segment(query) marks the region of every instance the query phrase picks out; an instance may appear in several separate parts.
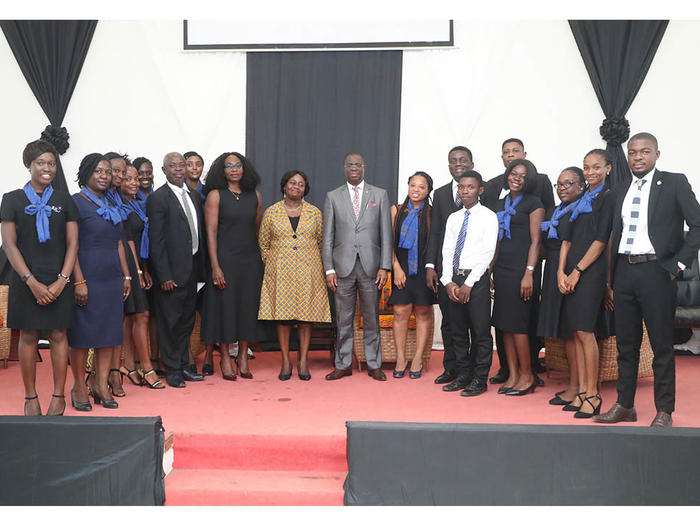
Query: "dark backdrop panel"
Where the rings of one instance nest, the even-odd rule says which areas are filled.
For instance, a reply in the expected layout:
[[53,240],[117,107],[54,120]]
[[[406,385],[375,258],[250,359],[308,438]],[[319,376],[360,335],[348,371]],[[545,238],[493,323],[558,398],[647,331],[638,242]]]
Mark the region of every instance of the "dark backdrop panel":
[[136,418],[78,417],[32,418],[17,416],[1,416],[0,421],[0,470],[4,475],[0,476],[0,505],[162,505],[165,501],[163,462],[164,433],[160,417]]
[[247,53],[246,155],[253,161],[263,180],[260,190],[266,207],[281,198],[279,182],[283,173],[291,169],[303,170],[309,177],[311,190],[306,200],[322,209],[326,192],[344,183],[343,156],[350,151],[362,152],[367,165],[365,178],[369,183],[387,189],[391,201],[395,201],[397,194],[401,91],[402,51],[375,51],[341,52],[320,51],[314,52]]
[[452,424],[347,422],[347,452],[349,472],[344,485],[345,505],[700,505],[700,429],[689,428],[655,429],[643,427]]

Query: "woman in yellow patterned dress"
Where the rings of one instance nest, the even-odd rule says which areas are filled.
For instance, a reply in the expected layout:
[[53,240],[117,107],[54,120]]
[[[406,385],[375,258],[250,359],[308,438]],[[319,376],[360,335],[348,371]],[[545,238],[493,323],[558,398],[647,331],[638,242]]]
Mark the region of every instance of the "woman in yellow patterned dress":
[[279,380],[289,380],[293,372],[289,354],[289,342],[292,324],[298,324],[300,353],[297,368],[300,380],[310,380],[307,359],[313,322],[331,322],[330,308],[321,257],[322,229],[322,212],[302,199],[310,190],[306,174],[298,170],[290,170],[283,175],[280,185],[284,198],[265,211],[259,231],[259,245],[265,268],[260,300],[258,320],[277,320],[277,333],[282,355],[282,362]]

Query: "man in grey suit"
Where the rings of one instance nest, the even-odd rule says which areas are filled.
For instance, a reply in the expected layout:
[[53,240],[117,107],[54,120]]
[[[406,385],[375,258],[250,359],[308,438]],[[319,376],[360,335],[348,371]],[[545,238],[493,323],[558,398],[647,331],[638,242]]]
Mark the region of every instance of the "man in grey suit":
[[392,262],[392,234],[389,202],[386,190],[364,183],[365,163],[360,153],[347,153],[344,160],[344,172],[347,183],[327,193],[323,216],[323,261],[328,286],[335,294],[337,340],[334,370],[324,377],[328,380],[335,380],[352,374],[353,327],[356,299],[358,292],[364,328],[363,341],[369,376],[376,380],[385,381],[386,377],[381,368],[381,353],[378,318],[378,291],[385,285]]

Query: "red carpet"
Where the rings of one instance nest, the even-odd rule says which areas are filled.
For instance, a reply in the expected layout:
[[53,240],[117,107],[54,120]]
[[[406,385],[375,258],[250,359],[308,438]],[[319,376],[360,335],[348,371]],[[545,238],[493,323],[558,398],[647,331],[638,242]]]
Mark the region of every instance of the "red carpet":
[[[554,393],[565,388],[565,377],[560,374],[544,377],[546,385],[533,394],[518,398],[497,395],[493,385],[485,395],[474,398],[463,398],[457,393],[442,392],[432,381],[441,370],[442,352],[433,353],[430,370],[419,380],[394,379],[390,376],[391,364],[384,367],[389,379],[385,383],[374,381],[364,372],[329,383],[322,378],[330,369],[328,352],[315,351],[310,354],[311,382],[300,382],[295,371],[291,381],[279,382],[279,353],[273,352],[259,353],[250,364],[254,379],[229,382],[216,375],[200,383],[188,383],[185,389],[168,388],[158,391],[125,383],[126,397],[119,399],[120,409],[110,410],[96,406],[88,416],[162,416],[166,432],[174,432],[174,470],[166,479],[167,505],[342,505],[342,485],[347,469],[345,454],[345,421],[350,420],[542,424],[595,424],[585,420],[575,420],[573,416],[547,403]],[[677,409],[673,416],[675,426],[700,427],[700,412],[697,408],[697,386],[700,382],[700,357],[677,356]],[[7,370],[0,368],[0,415],[22,415],[23,394],[18,362],[11,362]],[[636,401],[639,421],[633,425],[647,426],[655,415],[652,378],[640,379]],[[51,391],[51,377],[48,351],[41,351],[45,362],[37,364],[39,393],[43,411],[48,408]],[[615,400],[615,382],[606,382],[601,392],[606,410]],[[67,416],[83,416],[69,406],[66,411]],[[67,397],[72,384],[69,373]]]

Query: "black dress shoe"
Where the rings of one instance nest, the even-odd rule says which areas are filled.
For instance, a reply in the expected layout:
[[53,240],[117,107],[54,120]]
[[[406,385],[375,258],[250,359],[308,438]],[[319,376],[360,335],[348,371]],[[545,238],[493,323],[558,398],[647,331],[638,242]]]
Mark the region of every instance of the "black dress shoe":
[[501,384],[506,382],[509,376],[509,372],[508,370],[500,369],[498,373],[494,376],[489,379],[489,383],[494,384]]
[[210,376],[214,374],[213,365],[214,364],[210,364],[204,363],[202,369],[202,375],[205,376]]
[[460,395],[467,397],[477,396],[487,391],[487,384],[485,380],[477,377],[475,377],[466,388],[462,391]]
[[593,421],[600,423],[614,424],[620,422],[633,422],[637,421],[637,415],[634,407],[628,409],[616,402],[607,412],[593,417]]
[[672,427],[672,419],[671,414],[663,411],[658,411],[650,426],[653,427]]
[[448,392],[456,391],[465,389],[470,383],[472,378],[468,376],[460,375],[453,381],[443,386],[441,390]]
[[[186,381],[204,381],[204,376],[196,372],[196,367],[193,373],[189,367],[185,367],[182,372],[183,379]],[[194,364],[190,366],[195,366]]]
[[179,372],[167,372],[165,378],[167,384],[172,387],[178,388],[182,388],[186,387],[184,378],[183,373]]
[[188,371],[193,374],[198,374],[196,366],[196,364],[192,363],[190,364],[188,364],[183,367],[183,371]]
[[70,393],[71,395],[71,399],[72,405],[76,410],[81,411],[90,411],[92,410],[92,406],[90,402],[89,401],[89,396],[88,398],[88,402],[80,402],[75,400],[74,396],[74,392],[72,389]]
[[446,370],[434,380],[434,384],[444,384],[449,383],[455,380],[457,376],[456,372]]
[[564,406],[568,405],[573,401],[567,401],[560,397],[559,394],[564,392],[560,392],[555,394],[553,398],[549,400],[549,404],[551,405],[560,406]]

